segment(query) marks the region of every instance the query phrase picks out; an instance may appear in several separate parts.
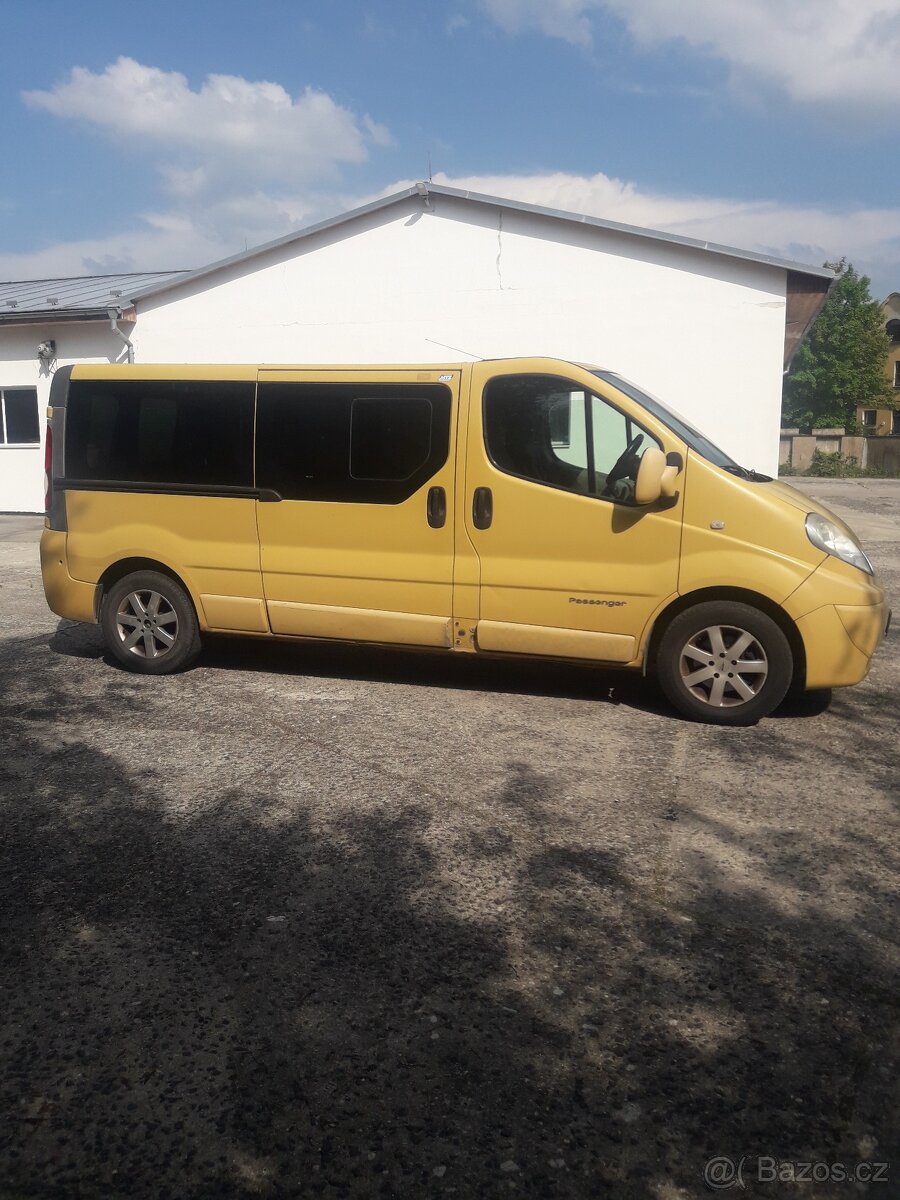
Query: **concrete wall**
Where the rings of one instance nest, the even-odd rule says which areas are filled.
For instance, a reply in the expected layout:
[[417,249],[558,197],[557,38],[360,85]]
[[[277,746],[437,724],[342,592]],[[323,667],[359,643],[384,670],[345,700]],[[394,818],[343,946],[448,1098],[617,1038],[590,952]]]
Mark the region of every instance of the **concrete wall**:
[[816,450],[826,453],[839,452],[844,458],[853,460],[859,468],[870,468],[882,471],[889,475],[900,475],[900,437],[866,437],[844,434],[837,430],[815,430],[812,435],[800,435],[798,429],[781,429],[779,457],[779,467],[790,465],[794,471],[806,472],[811,465]]
[[867,439],[867,465],[883,471],[887,474],[900,476],[900,436]]
[[448,362],[477,357],[542,354],[595,363],[618,371],[674,406],[744,464],[774,474],[778,460],[786,273],[782,270],[700,251],[445,197],[433,197],[434,212],[425,212],[415,199],[234,266],[139,305],[134,340],[138,362],[184,361],[297,363]]
[[[61,323],[0,328],[0,387],[37,387],[41,438],[41,445],[33,447],[11,447],[0,445],[0,512],[44,512],[44,458],[43,445],[46,427],[46,412],[53,370],[73,362],[114,362],[123,357],[123,343],[103,324]],[[39,361],[36,354],[37,344],[50,339],[57,342],[57,361],[49,367]]]

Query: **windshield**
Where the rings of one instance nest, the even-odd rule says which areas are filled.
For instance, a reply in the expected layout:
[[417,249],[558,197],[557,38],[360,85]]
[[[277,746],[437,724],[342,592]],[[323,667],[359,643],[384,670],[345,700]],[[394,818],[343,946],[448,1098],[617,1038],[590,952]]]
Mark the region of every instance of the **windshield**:
[[594,369],[592,373],[598,378],[610,384],[640,404],[684,441],[694,450],[716,466],[743,477],[759,479],[763,477],[738,465],[734,460],[681,417],[657,399],[614,372]]

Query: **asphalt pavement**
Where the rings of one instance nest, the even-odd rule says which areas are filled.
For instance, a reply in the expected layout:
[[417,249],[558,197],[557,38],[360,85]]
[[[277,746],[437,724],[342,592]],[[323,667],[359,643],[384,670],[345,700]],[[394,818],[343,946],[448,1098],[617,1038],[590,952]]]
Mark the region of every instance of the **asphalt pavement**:
[[[862,686],[836,693],[830,706],[797,703],[750,729],[719,729],[680,721],[641,679],[583,668],[476,662],[367,649],[213,639],[191,672],[155,679],[125,674],[105,657],[98,629],[57,620],[44,605],[37,555],[40,520],[0,518],[0,986],[0,1195],[4,1200],[127,1197],[608,1197],[692,1200],[730,1182],[746,1196],[900,1195],[898,1076],[898,634],[894,628]],[[856,527],[894,597],[900,595],[900,482],[800,481]]]

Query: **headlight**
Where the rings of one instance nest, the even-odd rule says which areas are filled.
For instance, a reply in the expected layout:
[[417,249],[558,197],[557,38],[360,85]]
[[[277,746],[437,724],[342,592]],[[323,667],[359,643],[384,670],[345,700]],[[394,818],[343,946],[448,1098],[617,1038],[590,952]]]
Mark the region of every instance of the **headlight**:
[[874,575],[874,570],[866,555],[851,537],[833,522],[817,513],[809,513],[806,518],[805,528],[810,541],[820,550],[862,570],[870,575]]

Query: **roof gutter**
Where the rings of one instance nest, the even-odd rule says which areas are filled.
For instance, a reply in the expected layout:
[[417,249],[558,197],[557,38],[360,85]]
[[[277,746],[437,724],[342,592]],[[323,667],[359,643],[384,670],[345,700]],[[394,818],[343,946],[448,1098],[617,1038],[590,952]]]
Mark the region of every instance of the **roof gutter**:
[[0,311],[0,326],[17,326],[37,324],[48,325],[56,325],[79,322],[106,322],[108,318],[108,309],[63,310],[17,310],[13,312]]

